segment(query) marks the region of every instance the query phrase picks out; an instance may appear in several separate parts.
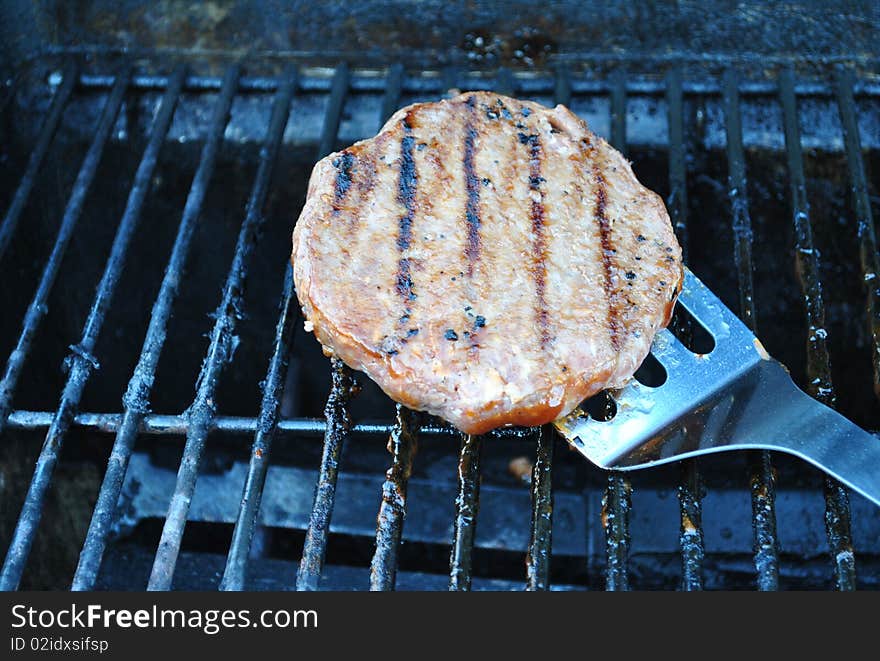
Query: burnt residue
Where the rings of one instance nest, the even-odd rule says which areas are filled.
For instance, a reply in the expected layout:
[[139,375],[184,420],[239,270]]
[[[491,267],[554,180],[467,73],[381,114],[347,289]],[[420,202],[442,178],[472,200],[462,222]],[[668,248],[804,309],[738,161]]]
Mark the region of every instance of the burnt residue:
[[624,591],[629,589],[628,568],[627,564],[630,546],[629,515],[631,504],[632,487],[628,479],[618,471],[611,471],[608,475],[608,485],[602,500],[602,523],[605,530],[606,552],[606,591]]
[[456,499],[456,516],[454,522],[453,544],[450,559],[450,580],[449,589],[453,591],[466,591],[471,589],[472,559],[479,506],[479,494],[481,473],[480,466],[482,444],[480,436],[462,434],[461,448],[458,467],[458,493]]
[[349,411],[349,402],[356,390],[351,371],[341,360],[334,358],[331,362],[332,386],[325,408],[326,428],[320,470],[312,509],[297,576],[296,589],[302,591],[312,591],[317,589],[324,561],[335,499],[340,457],[345,443],[350,433],[352,422]]
[[556,433],[551,424],[530,430],[532,437],[536,442],[536,459],[533,466],[531,483],[532,505],[531,532],[526,561],[527,573],[527,591],[550,590],[550,557],[552,545],[552,516],[553,512],[552,469]]
[[450,63],[484,66],[541,67],[556,56],[592,52],[634,60],[652,52],[686,56],[715,55],[731,61],[748,56],[819,58],[877,56],[878,26],[863,2],[860,10],[844,0],[777,3],[748,2],[707,7],[700,3],[635,3],[619,0],[600,3],[566,0],[550,3],[519,0],[504,3],[451,0],[445,3],[366,0],[358,3],[256,2],[160,2],[96,0],[87,4],[14,0],[0,6],[0,39],[10,52],[2,54],[15,61],[32,52],[74,44],[92,48],[153,49],[160,53],[193,52],[203,59],[218,58],[221,54],[296,53],[313,60],[321,56],[375,62],[406,61],[411,68]]
[[530,26],[520,26],[509,33],[495,32],[488,29],[475,29],[468,32],[459,45],[468,61],[492,65],[514,65],[530,67],[542,64],[548,56],[557,50],[557,43],[546,31]]
[[421,424],[420,414],[397,404],[397,421],[389,438],[388,449],[392,456],[392,462],[386,473],[385,481],[382,486],[382,499],[377,519],[376,548],[371,564],[370,577],[370,590],[393,590],[395,586],[398,560],[398,551],[401,541],[406,508],[407,486],[412,470],[413,459],[416,452],[418,434]]
[[693,460],[687,460],[681,463],[681,480],[678,489],[680,508],[680,542],[682,557],[682,566],[681,589],[685,591],[702,590],[704,585],[703,566],[705,553],[702,520],[702,501],[704,494],[704,488],[701,476]]

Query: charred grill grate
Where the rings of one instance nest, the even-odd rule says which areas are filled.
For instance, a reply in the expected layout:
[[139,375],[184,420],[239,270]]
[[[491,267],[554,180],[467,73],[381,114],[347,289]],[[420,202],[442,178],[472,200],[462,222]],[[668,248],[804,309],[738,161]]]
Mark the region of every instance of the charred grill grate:
[[[289,268],[285,273],[262,400],[257,417],[218,416],[215,394],[222,373],[234,360],[235,329],[242,317],[242,293],[260,231],[275,166],[296,94],[308,93],[326,95],[316,157],[333,151],[350,92],[380,92],[382,121],[398,107],[406,93],[435,98],[450,88],[481,87],[514,94],[547,96],[567,105],[573,96],[609,98],[611,143],[626,153],[628,96],[665,98],[670,214],[687,256],[690,249],[688,207],[688,126],[685,120],[685,99],[690,96],[720,97],[723,109],[728,174],[727,185],[740,316],[757,329],[752,232],[740,97],[776,97],[781,108],[796,257],[809,333],[806,373],[809,393],[828,404],[834,403],[819,264],[811,232],[798,105],[804,98],[833,98],[837,103],[857,225],[860,269],[864,281],[875,389],[880,394],[880,310],[877,303],[878,257],[855,98],[878,104],[880,83],[840,67],[829,80],[800,81],[784,66],[775,80],[741,80],[734,68],[694,80],[675,64],[661,80],[629,75],[620,67],[599,78],[571,73],[571,62],[560,62],[552,77],[519,75],[502,68],[492,77],[466,75],[457,70],[408,75],[398,63],[383,73],[350,71],[343,63],[327,74],[302,75],[295,67],[276,77],[244,77],[238,65],[230,66],[222,77],[192,76],[179,66],[168,76],[144,75],[121,69],[113,75],[82,73],[73,64],[64,70],[19,184],[0,227],[0,259],[21,227],[20,219],[70,100],[80,94],[99,92],[106,95],[100,119],[68,199],[58,233],[0,383],[0,430],[48,430],[0,574],[0,589],[18,588],[38,529],[63,442],[73,428],[116,435],[73,581],[73,590],[94,588],[113,529],[128,464],[138,435],[183,435],[186,440],[148,584],[149,589],[171,588],[208,434],[253,434],[244,486],[220,588],[244,589],[274,437],[279,432],[325,439],[295,587],[302,590],[318,589],[329,538],[343,448],[363,437],[388,435],[391,458],[381,493],[369,588],[394,590],[407,501],[407,487],[419,438],[440,437],[460,446],[450,562],[449,589],[470,590],[480,497],[481,454],[493,437],[510,436],[531,441],[535,449],[531,481],[532,518],[526,557],[526,588],[549,589],[552,545],[554,437],[552,429],[504,430],[482,437],[464,436],[398,406],[396,422],[354,425],[349,405],[355,387],[349,369],[334,360],[324,420],[280,415],[297,313]],[[273,98],[256,172],[197,383],[195,397],[181,416],[150,412],[151,389],[190,248],[236,97],[244,95]],[[124,101],[128,92],[162,92],[106,265],[79,341],[70,347],[65,385],[56,411],[12,410],[15,391],[46,313],[46,303]],[[98,365],[97,341],[120,278],[179,100],[182,94],[217,94],[171,252],[136,367],[129,380],[120,414],[81,412],[83,390]],[[774,457],[757,452],[749,460],[755,583],[762,590],[778,588],[781,558],[777,529]],[[633,490],[629,476],[609,473],[600,517],[605,539],[605,585],[609,589],[628,589]],[[681,589],[702,589],[706,554],[701,512],[705,489],[697,461],[683,463],[679,483]],[[856,584],[849,499],[844,488],[825,480],[826,528],[836,587],[851,590]]]

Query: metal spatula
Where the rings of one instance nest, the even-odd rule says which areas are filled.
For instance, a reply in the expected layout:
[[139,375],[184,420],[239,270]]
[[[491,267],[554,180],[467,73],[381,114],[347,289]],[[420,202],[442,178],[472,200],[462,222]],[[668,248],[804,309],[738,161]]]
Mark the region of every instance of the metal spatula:
[[811,463],[880,505],[880,440],[798,389],[783,366],[772,358],[745,325],[691,272],[687,270],[679,303],[714,337],[715,347],[709,354],[694,354],[666,329],[656,336],[651,352],[666,370],[667,380],[659,387],[649,387],[633,379],[626,387],[610,393],[616,405],[616,414],[608,421],[595,420],[581,407],[555,423],[559,431],[580,452],[599,467],[627,470],[649,467],[676,460],[727,450],[764,449],[791,453]]

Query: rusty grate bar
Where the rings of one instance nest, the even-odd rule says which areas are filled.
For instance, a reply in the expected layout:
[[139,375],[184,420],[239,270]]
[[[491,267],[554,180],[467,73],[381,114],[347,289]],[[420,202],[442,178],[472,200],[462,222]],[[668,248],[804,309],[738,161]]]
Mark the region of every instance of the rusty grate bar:
[[10,548],[17,552],[10,564],[10,580],[19,581],[40,520],[46,496],[65,436],[71,425],[89,377],[99,366],[94,350],[108,309],[124,266],[129,245],[140,220],[142,207],[156,168],[159,152],[169,128],[181,89],[184,71],[179,67],[171,78],[171,84],[164,95],[151,131],[151,136],[138,167],[120,223],[79,343],[71,346],[71,352],[65,361],[68,373],[60,402],[47,433]]
[[344,444],[350,434],[351,420],[347,405],[355,389],[351,371],[341,360],[334,357],[331,361],[332,386],[325,408],[326,429],[318,481],[296,582],[296,590],[317,590],[324,561],[335,498],[340,458]]
[[869,332],[873,340],[872,353],[874,392],[880,399],[880,263],[874,225],[869,198],[860,137],[853,98],[854,76],[850,69],[839,69],[836,73],[837,101],[844,137],[848,168],[852,186],[853,204],[856,215],[860,262],[866,294],[866,307]]
[[47,301],[61,265],[66,248],[79,220],[88,194],[95,177],[102,154],[108,140],[126,92],[130,71],[126,70],[118,76],[103,110],[91,145],[83,161],[70,195],[55,242],[35,293],[26,313],[20,334],[15,347],[8,358],[4,375],[0,385],[0,433],[5,428],[6,420],[11,410],[14,392],[38,328],[48,310]]
[[[667,202],[673,226],[682,248],[683,260],[686,264],[688,260],[687,197],[685,159],[682,73],[680,67],[673,67],[667,74],[666,94],[669,134],[669,170],[670,192]],[[703,486],[696,460],[684,460],[681,466],[682,474],[678,489],[681,519],[680,532],[680,543],[682,551],[682,588],[687,591],[703,589],[703,575],[704,545],[702,525],[702,508]],[[678,329],[686,335],[690,333],[690,329],[685,325]]]
[[116,428],[116,437],[72,585],[73,590],[88,590],[93,588],[107,541],[126,470],[140,426],[149,409],[149,398],[159,358],[167,334],[167,324],[178,290],[194,231],[214,168],[219,147],[228,119],[239,76],[239,67],[234,65],[227,69],[221,91],[210,122],[208,136],[200,156],[200,160],[187,197],[180,224],[157,298],[153,307],[149,324],[138,362],[123,398],[124,413]]
[[479,507],[480,463],[482,447],[482,437],[468,434],[461,434],[462,440],[458,468],[458,493],[456,499],[456,514],[454,522],[453,543],[450,559],[450,579],[449,590],[454,591],[467,591],[471,589],[472,558]]
[[[723,97],[727,140],[728,188],[734,237],[734,252],[740,296],[740,316],[753,332],[757,334],[753,281],[752,242],[753,238],[747,193],[747,183],[743,145],[741,117],[737,71],[728,68],[723,77]],[[769,451],[749,453],[750,486],[754,532],[754,555],[757,574],[757,588],[762,591],[778,590],[779,567],[775,498],[775,480]]]
[[386,473],[386,478],[382,487],[382,498],[377,519],[376,548],[371,564],[370,579],[370,591],[386,591],[393,590],[395,586],[398,561],[398,552],[403,529],[406,507],[407,487],[417,446],[417,441],[421,415],[397,404],[397,421],[389,439],[388,448],[392,455],[392,462]]
[[289,114],[291,100],[296,83],[294,72],[289,72],[284,83],[277,91],[253,186],[246,207],[246,214],[239,233],[233,258],[224,287],[221,301],[213,315],[215,322],[211,332],[209,347],[198,378],[196,397],[185,413],[190,423],[175,487],[166,517],[148,585],[148,590],[169,590],[171,586],[188,513],[208,435],[216,412],[215,392],[224,368],[233,361],[236,323],[242,316],[241,306],[248,270],[260,229],[265,221],[263,209]]
[[293,287],[292,267],[288,264],[286,269],[272,354],[263,387],[263,393],[257,430],[252,447],[245,484],[224,572],[220,585],[220,590],[244,590],[249,552],[257,523],[262,495],[267,473],[272,443],[277,431],[285,380],[288,368],[294,325],[298,318],[296,298]]
[[[629,513],[631,505],[631,483],[619,472],[609,471],[606,491],[603,498],[603,514],[602,519],[606,543],[606,589],[610,591],[629,590],[628,569],[628,554],[630,541],[629,530]],[[623,69],[616,69],[611,76],[611,145],[622,153],[626,154],[626,77]]]
[[75,85],[77,74],[77,66],[71,63],[65,68],[61,84],[55,93],[40,132],[13,198],[0,226],[0,259],[1,261],[16,230],[19,221],[37,177],[40,167],[48,152],[64,111]]
[[[807,347],[807,392],[826,405],[834,406],[835,400],[825,326],[825,313],[817,254],[814,248],[807,195],[794,84],[794,72],[786,67],[779,75],[779,92],[783,113],[786,150],[790,177],[792,210],[795,233],[795,255],[797,271],[801,284],[808,328]],[[839,590],[855,590],[855,565],[850,528],[850,510],[848,492],[839,483],[826,477],[824,483],[826,502],[825,520],[836,584]]]
[[552,545],[552,514],[553,506],[552,483],[552,467],[555,437],[556,433],[551,424],[531,430],[537,444],[536,457],[531,478],[531,490],[532,506],[530,539],[526,559],[527,578],[526,589],[530,591],[550,590],[550,565]]

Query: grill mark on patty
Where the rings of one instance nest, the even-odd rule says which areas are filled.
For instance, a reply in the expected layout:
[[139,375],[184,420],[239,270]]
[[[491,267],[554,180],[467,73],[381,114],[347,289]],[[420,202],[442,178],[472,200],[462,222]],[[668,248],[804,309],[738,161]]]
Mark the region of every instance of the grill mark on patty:
[[396,243],[400,255],[398,263],[395,286],[396,291],[404,303],[404,312],[400,320],[408,320],[412,310],[412,303],[417,297],[414,291],[411,260],[402,254],[410,247],[412,240],[412,225],[415,214],[415,197],[418,179],[413,152],[415,139],[412,134],[411,111],[401,122],[403,133],[401,140],[401,151],[399,163],[398,202],[403,205],[405,211],[398,221],[398,231]]
[[[481,298],[480,293],[474,283],[474,274],[477,263],[482,259],[482,239],[481,232],[482,218],[480,205],[482,183],[476,172],[475,163],[476,141],[478,131],[474,124],[480,124],[480,119],[475,110],[474,96],[470,96],[466,102],[467,116],[463,129],[463,154],[462,159],[465,190],[466,194],[465,209],[465,223],[467,235],[464,252],[466,263],[466,296],[469,301],[475,303]],[[470,326],[469,330],[464,331],[464,336],[470,341],[468,351],[475,361],[481,348],[477,337],[482,327],[475,322],[473,308],[468,304],[464,309],[466,325]]]
[[339,215],[342,203],[345,199],[352,182],[352,174],[357,157],[349,151],[345,150],[332,162],[337,171],[334,189],[334,200],[332,206],[333,215]]
[[612,280],[613,259],[615,251],[611,237],[611,227],[606,214],[607,198],[607,187],[604,177],[598,164],[594,162],[593,173],[596,184],[596,193],[595,216],[598,222],[601,246],[601,253],[604,276],[604,287],[608,311],[608,325],[611,345],[615,352],[620,350],[621,321],[617,294],[614,288]]
[[480,181],[476,175],[474,162],[475,142],[478,133],[470,119],[465,125],[463,164],[467,198],[465,212],[465,218],[467,229],[467,240],[465,248],[465,255],[467,259],[467,275],[471,278],[475,267],[475,263],[479,260],[481,251],[481,241],[480,228],[481,224],[480,205]]
[[536,315],[540,337],[541,348],[544,349],[550,341],[549,326],[549,313],[547,308],[545,295],[547,270],[546,265],[547,243],[545,233],[546,220],[544,202],[544,191],[540,188],[544,180],[542,176],[542,149],[539,136],[535,134],[527,135],[520,133],[520,142],[529,146],[529,182],[531,206],[530,213],[533,242],[532,271],[535,281],[536,303]]

